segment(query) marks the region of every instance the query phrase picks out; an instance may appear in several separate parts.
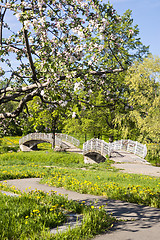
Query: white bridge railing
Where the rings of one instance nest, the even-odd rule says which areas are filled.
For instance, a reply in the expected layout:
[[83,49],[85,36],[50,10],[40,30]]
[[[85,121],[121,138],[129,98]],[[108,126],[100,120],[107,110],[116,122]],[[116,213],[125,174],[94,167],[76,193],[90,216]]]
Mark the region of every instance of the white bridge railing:
[[[27,142],[35,140],[40,141],[44,141],[52,143],[53,141],[53,134],[51,133],[31,133],[23,137],[19,140],[19,144],[22,145],[20,144],[25,144]],[[60,146],[63,140],[77,146],[79,146],[80,143],[79,140],[75,139],[75,138],[70,136],[66,134],[56,133],[55,136],[55,145]]]
[[109,143],[106,143],[105,141],[98,139],[94,139],[94,138],[90,140],[89,140],[83,144],[83,153],[84,155],[88,153],[89,152],[94,152],[94,151],[100,154],[105,157],[107,155],[111,156],[110,155],[110,150]]
[[71,143],[76,146],[79,146],[80,145],[80,141],[73,137],[66,134],[58,133],[56,133],[56,137],[57,137],[63,141],[65,141]]
[[129,140],[125,140],[121,139],[123,140],[119,140],[112,143],[112,149],[115,150],[126,150],[126,151],[134,153],[134,154],[139,156],[143,158],[145,158],[147,154],[147,149],[146,144],[142,144],[136,141]]
[[34,140],[43,140],[48,142],[52,142],[53,140],[53,134],[51,133],[31,133],[25,136],[20,139],[19,138],[19,143],[20,145],[26,142],[28,142]]
[[146,145],[144,145],[136,141],[128,140],[121,140],[115,141],[112,143],[106,143],[105,141],[98,139],[91,139],[83,144],[83,153],[84,155],[88,153],[88,152],[92,152],[94,151],[102,155],[103,156],[107,155],[110,156],[113,151],[118,150],[123,150],[134,153],[134,154],[139,156],[143,158],[145,158],[147,154],[147,149]]

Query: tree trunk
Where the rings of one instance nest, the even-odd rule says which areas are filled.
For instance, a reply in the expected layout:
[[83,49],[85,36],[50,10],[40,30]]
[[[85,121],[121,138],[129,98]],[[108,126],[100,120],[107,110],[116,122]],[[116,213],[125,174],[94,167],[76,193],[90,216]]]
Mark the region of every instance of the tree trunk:
[[112,143],[113,141],[113,137],[114,139],[113,135],[110,135],[109,138],[109,142]]
[[58,116],[52,119],[52,131],[53,137],[52,135],[53,140],[52,145],[52,149],[56,148],[55,147],[55,140],[56,128],[58,117]]
[[85,143],[87,140],[87,134],[85,132]]
[[53,138],[52,143],[52,149],[56,148],[55,147],[55,130],[53,130],[52,133],[52,140]]

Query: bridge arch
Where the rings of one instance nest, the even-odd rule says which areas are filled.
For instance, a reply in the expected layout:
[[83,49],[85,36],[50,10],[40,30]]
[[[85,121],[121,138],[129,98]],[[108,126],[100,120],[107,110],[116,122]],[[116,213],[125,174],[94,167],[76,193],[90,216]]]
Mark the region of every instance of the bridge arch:
[[[31,133],[23,137],[19,140],[20,149],[23,151],[28,151],[37,150],[37,145],[44,142],[51,143],[52,145],[53,141],[53,134],[51,133]],[[56,133],[55,136],[55,145],[59,147],[68,148],[70,147],[71,144],[78,146],[80,144],[78,140],[73,137],[69,136],[66,134],[62,134]],[[68,145],[69,143],[70,145]]]
[[106,155],[110,156],[110,151],[109,144],[102,140],[93,138],[94,139],[92,139],[88,141],[83,144],[83,148],[84,162],[87,163],[95,163],[104,162],[106,159]]
[[53,141],[53,135],[50,133],[31,133],[23,137],[19,140],[20,149],[23,151],[28,151],[37,150],[37,145],[41,143],[48,142],[46,143],[51,143],[52,145]]
[[146,157],[147,153],[147,148],[145,144],[142,144],[136,141],[128,140],[121,140],[115,141],[112,143],[106,143],[105,141],[98,139],[94,139],[94,138],[88,141],[83,144],[83,148],[84,162],[87,163],[98,163],[105,160],[107,155],[110,157],[112,153],[118,151],[118,150],[122,150],[133,153],[134,154],[144,159]]

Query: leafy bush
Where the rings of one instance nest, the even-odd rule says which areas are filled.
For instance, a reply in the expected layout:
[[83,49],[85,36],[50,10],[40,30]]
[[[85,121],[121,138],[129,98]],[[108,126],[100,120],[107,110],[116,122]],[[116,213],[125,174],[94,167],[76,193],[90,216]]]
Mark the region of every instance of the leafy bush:
[[147,160],[153,164],[157,166],[160,166],[160,144],[148,144],[147,147],[147,155],[146,160]]

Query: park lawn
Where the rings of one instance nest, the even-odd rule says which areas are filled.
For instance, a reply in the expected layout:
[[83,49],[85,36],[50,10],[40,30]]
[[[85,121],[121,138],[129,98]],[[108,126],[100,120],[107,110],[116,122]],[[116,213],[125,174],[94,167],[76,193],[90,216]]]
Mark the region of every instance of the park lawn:
[[30,178],[34,177],[43,178],[42,183],[46,183],[51,186],[62,187],[83,193],[106,196],[108,198],[115,199],[147,205],[155,207],[160,207],[160,179],[158,178],[134,174],[129,174],[121,173],[110,167],[110,161],[92,165],[87,165],[83,163],[83,156],[78,154],[68,153],[38,151],[25,153],[21,152],[17,153],[7,153],[1,155],[0,164],[0,180],[24,178]]
[[[39,240],[48,239],[87,239],[110,228],[116,220],[116,219],[108,215],[103,208],[96,209],[92,206],[87,206],[83,203],[79,203],[75,201],[70,201],[65,197],[61,195],[56,195],[53,191],[50,195],[40,191],[33,191],[28,193],[24,193],[14,197],[8,196],[0,193],[0,207],[1,211],[0,218],[0,239],[9,239],[20,240],[35,239]],[[60,234],[51,234],[50,231],[51,229],[56,228],[66,222],[70,213],[79,214],[82,216],[82,221],[80,226],[77,225],[73,230],[69,228],[64,232]]]
[[[107,214],[104,209],[97,209],[92,206],[85,206],[85,204],[69,201],[62,196],[57,196],[53,192],[51,196],[41,192],[20,193],[15,187],[10,187],[6,184],[5,180],[10,179],[30,178],[34,177],[42,178],[41,182],[46,183],[50,186],[54,186],[61,187],[82,193],[105,196],[106,198],[115,199],[146,205],[160,208],[160,178],[131,174],[120,173],[117,169],[110,167],[111,161],[108,160],[104,163],[89,165],[84,164],[82,155],[71,153],[47,151],[35,151],[31,152],[6,153],[0,155],[0,180],[4,180],[0,184],[0,190],[14,192],[21,195],[18,197],[13,197],[5,196],[0,193],[0,207],[2,211],[0,218],[0,239],[11,239],[11,235],[15,239],[63,239],[84,239],[91,238],[92,236],[110,228],[116,220]],[[50,234],[50,229],[59,225],[66,221],[66,213],[70,212],[82,214],[84,220],[81,226],[77,226],[74,230],[69,228],[66,232],[56,235]]]
[[15,152],[1,154],[0,159],[0,165],[3,166],[23,165],[34,164],[44,166],[54,166],[52,165],[61,166],[77,166],[77,164],[84,164],[83,161],[83,156],[79,154],[63,152],[53,152],[53,150],[49,150],[51,151],[43,151],[23,152],[19,152],[15,153]]
[[[43,178],[42,182],[53,186],[62,187],[83,193],[87,193],[105,196],[108,198],[117,199],[135,203],[149,205],[155,207],[160,207],[160,178],[145,176],[134,174],[127,174],[121,173],[116,169],[111,167],[111,161],[107,160],[106,162],[98,164],[88,165],[84,164],[83,156],[79,154],[63,152],[54,152],[50,149],[46,150],[45,148],[46,144],[40,144],[43,151],[23,152],[13,152],[5,153],[0,155],[0,180],[36,177]],[[18,136],[15,140],[8,137],[8,142],[18,142]]]
[[60,169],[54,168],[56,169],[50,169],[50,174],[46,175],[41,182],[49,185],[50,186],[63,187],[66,189],[68,189],[82,193],[86,193],[95,195],[104,196],[108,198],[113,199],[125,201],[160,208],[160,178],[146,176],[134,174],[126,174],[117,172],[113,172],[109,170],[97,170],[93,171],[89,170],[85,171],[80,169]]

